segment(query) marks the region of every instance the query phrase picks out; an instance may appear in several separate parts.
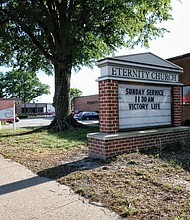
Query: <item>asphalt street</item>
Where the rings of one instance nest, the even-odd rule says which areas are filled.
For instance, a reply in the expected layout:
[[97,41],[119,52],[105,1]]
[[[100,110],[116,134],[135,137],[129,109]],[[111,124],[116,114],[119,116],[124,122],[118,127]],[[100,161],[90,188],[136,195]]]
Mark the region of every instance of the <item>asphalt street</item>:
[[[16,124],[16,128],[25,127],[30,127],[45,126],[49,125],[53,119],[53,117],[48,116],[46,117],[40,117],[24,119],[20,119],[20,121],[15,123]],[[98,126],[99,122],[100,121],[92,120],[85,120],[83,121],[77,121],[79,122],[86,125],[93,126]],[[7,129],[13,129],[13,125],[11,122],[10,124],[4,125],[1,126],[2,129],[6,128]]]
[[[20,121],[15,123],[16,124],[16,128],[23,127],[27,127],[42,126],[46,126],[50,124],[53,119],[53,117],[36,117],[36,118],[20,119]],[[11,128],[9,129],[13,128],[13,124],[11,122],[10,124],[4,125],[2,125],[2,129],[7,128]]]

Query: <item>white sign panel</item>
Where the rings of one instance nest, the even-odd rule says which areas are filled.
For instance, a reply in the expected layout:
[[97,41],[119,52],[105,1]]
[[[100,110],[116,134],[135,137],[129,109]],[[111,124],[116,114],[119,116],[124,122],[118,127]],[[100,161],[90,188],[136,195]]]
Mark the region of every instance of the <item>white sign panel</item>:
[[118,89],[119,93],[118,95],[119,99],[119,129],[132,128],[136,128],[154,126],[171,125],[171,87],[150,86],[142,85],[120,84]]

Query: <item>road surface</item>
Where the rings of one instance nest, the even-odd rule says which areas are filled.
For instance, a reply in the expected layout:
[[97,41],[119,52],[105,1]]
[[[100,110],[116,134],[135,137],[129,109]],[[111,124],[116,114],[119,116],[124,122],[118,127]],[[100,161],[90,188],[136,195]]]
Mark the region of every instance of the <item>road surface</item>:
[[[25,127],[30,127],[45,126],[49,125],[53,119],[53,117],[52,117],[46,116],[48,117],[37,117],[25,119],[20,119],[20,121],[16,123],[16,128]],[[99,122],[99,121],[90,120],[86,120],[84,121],[77,121],[79,122],[86,125],[93,126],[98,126]],[[13,129],[13,125],[11,122],[10,124],[4,125],[1,126],[2,129],[6,128]]]
[[[16,128],[23,127],[27,127],[42,126],[46,126],[50,124],[53,119],[53,117],[36,117],[36,118],[20,119],[20,121],[16,123]],[[11,122],[10,124],[4,125],[1,126],[2,129],[7,128],[13,128],[13,124]]]

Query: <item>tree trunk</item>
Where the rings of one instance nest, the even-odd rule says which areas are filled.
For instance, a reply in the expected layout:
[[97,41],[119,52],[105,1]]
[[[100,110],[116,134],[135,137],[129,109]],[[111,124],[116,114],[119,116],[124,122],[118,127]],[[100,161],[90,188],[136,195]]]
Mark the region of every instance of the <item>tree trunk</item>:
[[55,74],[55,87],[54,102],[53,104],[55,108],[55,118],[51,124],[49,128],[57,131],[61,131],[66,129],[70,129],[74,127],[79,126],[79,122],[78,124],[75,119],[73,119],[71,112],[70,91],[71,70],[71,61],[69,56],[66,56],[65,59],[62,59],[62,62],[56,63],[54,64]]

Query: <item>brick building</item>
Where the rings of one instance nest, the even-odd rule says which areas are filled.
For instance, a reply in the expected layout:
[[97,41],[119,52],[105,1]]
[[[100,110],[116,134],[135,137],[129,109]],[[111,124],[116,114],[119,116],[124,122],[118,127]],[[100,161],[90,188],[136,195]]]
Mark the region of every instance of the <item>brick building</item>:
[[87,96],[83,96],[74,98],[73,103],[75,112],[76,111],[80,111],[78,112],[85,111],[94,111],[99,112],[99,95],[91,95]]
[[180,80],[183,84],[181,92],[181,96],[182,112],[182,122],[185,124],[189,124],[190,122],[190,53],[188,53],[186,54],[170,58],[167,60],[183,68],[183,73],[181,73],[180,78]]
[[183,68],[183,73],[181,73],[180,77],[180,81],[185,85],[190,85],[190,53],[186,54],[170,58],[167,60]]

